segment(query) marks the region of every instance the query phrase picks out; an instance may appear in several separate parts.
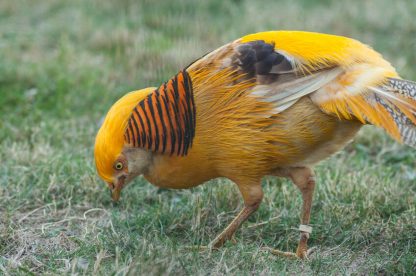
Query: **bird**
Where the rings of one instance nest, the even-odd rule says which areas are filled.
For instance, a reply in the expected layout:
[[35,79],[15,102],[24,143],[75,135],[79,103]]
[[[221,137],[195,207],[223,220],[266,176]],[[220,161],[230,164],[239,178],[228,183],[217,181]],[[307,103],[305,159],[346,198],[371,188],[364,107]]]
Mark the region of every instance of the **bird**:
[[302,200],[299,230],[300,235],[297,249],[291,252],[268,248],[272,254],[302,259],[308,258],[311,252],[307,244],[313,229],[310,219],[315,183],[314,166],[322,160],[341,150],[352,140],[363,125],[373,125],[383,129],[397,141],[411,147],[416,148],[416,83],[400,77],[393,66],[369,46],[354,39],[336,35],[301,31],[284,31],[259,32],[247,35],[228,43],[192,62],[160,86],[150,87],[127,93],[111,106],[96,136],[94,152],[95,163],[98,174],[111,190],[113,201],[119,200],[122,189],[136,177],[141,175],[152,184],[160,188],[183,189],[194,187],[219,177],[227,178],[236,184],[244,202],[242,209],[223,231],[208,244],[208,248],[216,249],[232,238],[237,229],[260,206],[263,196],[261,182],[263,177],[272,176],[290,179],[300,191]]

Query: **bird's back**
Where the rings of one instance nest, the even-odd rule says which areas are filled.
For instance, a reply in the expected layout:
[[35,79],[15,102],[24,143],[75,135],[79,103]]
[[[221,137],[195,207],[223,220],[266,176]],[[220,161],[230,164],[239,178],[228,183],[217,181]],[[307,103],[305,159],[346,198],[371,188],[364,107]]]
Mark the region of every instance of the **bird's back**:
[[[199,147],[209,148],[210,158],[214,158],[222,175],[249,174],[268,174],[271,169],[282,166],[312,165],[344,147],[354,136],[363,124],[370,123],[383,127],[398,140],[402,139],[398,131],[398,126],[393,114],[385,114],[386,107],[380,104],[380,95],[370,89],[382,87],[389,79],[399,78],[394,68],[370,47],[350,38],[316,33],[282,31],[260,33],[246,36],[222,47],[197,61],[187,69],[193,81],[195,100],[197,111],[196,151]],[[392,110],[403,108],[400,101],[407,101],[408,108],[415,108],[415,99],[395,95],[385,100]]]

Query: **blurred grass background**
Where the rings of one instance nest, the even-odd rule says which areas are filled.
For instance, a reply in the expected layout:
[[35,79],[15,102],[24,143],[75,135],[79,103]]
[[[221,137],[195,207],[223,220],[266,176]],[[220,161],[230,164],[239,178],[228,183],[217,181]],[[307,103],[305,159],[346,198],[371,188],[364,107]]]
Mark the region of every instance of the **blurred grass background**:
[[114,101],[128,91],[149,86],[156,86],[193,60],[231,40],[252,32],[280,29],[295,29],[331,33],[353,37],[371,45],[393,63],[404,78],[416,80],[416,2],[412,0],[391,2],[387,0],[345,1],[281,1],[217,0],[201,1],[181,0],[175,1],[91,0],[55,1],[6,0],[0,2],[0,193],[0,274],[129,274],[276,274],[384,274],[416,272],[416,191],[415,150],[397,144],[380,131],[366,127],[348,148],[317,167],[318,182],[312,216],[314,231],[309,244],[318,250],[309,261],[286,260],[259,250],[263,245],[294,251],[299,233],[293,230],[299,224],[300,195],[289,181],[269,178],[264,180],[265,198],[260,209],[237,234],[237,244],[228,243],[222,250],[206,253],[183,249],[183,245],[207,244],[235,215],[242,204],[234,185],[223,178],[192,190],[174,191],[161,191],[140,179],[127,188],[120,205],[113,205],[105,185],[97,178],[93,162],[93,144],[99,121]]

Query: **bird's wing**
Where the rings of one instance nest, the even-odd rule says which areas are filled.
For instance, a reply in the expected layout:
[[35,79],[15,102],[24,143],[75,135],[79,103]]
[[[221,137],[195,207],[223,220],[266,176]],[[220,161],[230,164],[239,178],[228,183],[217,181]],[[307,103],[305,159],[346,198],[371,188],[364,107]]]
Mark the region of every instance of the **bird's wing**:
[[332,81],[338,76],[343,73],[343,69],[338,66],[329,64],[325,67],[307,68],[302,65],[301,61],[290,55],[276,49],[276,45],[267,43],[261,40],[244,43],[235,47],[234,63],[242,73],[247,75],[256,79],[256,84],[251,91],[251,95],[261,100],[269,102],[273,104],[275,113],[279,113],[290,107],[301,98],[314,92],[323,87]]
[[[322,39],[315,36],[310,36],[310,33],[288,32],[265,32],[244,37],[222,47],[206,55],[189,66],[187,69],[191,74],[195,84],[199,84],[202,89],[212,90],[213,85],[225,87],[232,83],[235,88],[243,81],[251,82],[250,94],[260,101],[272,103],[274,114],[279,113],[290,107],[301,98],[314,92],[330,83],[345,71],[348,64],[340,58],[349,56],[341,50],[346,49],[349,39],[330,36],[328,43],[322,43]],[[241,88],[246,88],[242,84],[239,89],[235,89],[234,93],[240,93]],[[339,43],[338,48],[333,47],[331,43]]]
[[260,101],[272,103],[273,107],[272,113],[280,113],[292,105],[303,96],[309,95],[330,82],[343,72],[343,68],[337,65],[335,61],[325,60],[309,60],[300,57],[284,48],[279,48],[278,40],[271,40],[266,36],[253,37],[254,40],[242,38],[226,45],[204,56],[187,67],[186,71],[190,73],[196,91],[205,91],[201,94],[211,95],[216,93],[211,92],[218,90],[217,94],[228,90],[232,91],[223,95],[228,100],[218,101],[224,105],[229,102],[228,98],[241,93],[241,90],[247,90],[252,96]]

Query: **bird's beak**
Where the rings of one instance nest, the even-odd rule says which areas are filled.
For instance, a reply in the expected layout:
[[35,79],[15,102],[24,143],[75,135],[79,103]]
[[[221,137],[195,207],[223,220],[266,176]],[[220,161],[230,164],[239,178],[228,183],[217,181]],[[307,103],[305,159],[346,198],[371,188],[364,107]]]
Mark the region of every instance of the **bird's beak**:
[[118,178],[114,185],[114,189],[112,191],[112,199],[115,203],[116,202],[119,200],[121,193],[121,191],[124,185],[125,179],[125,177],[122,177]]

